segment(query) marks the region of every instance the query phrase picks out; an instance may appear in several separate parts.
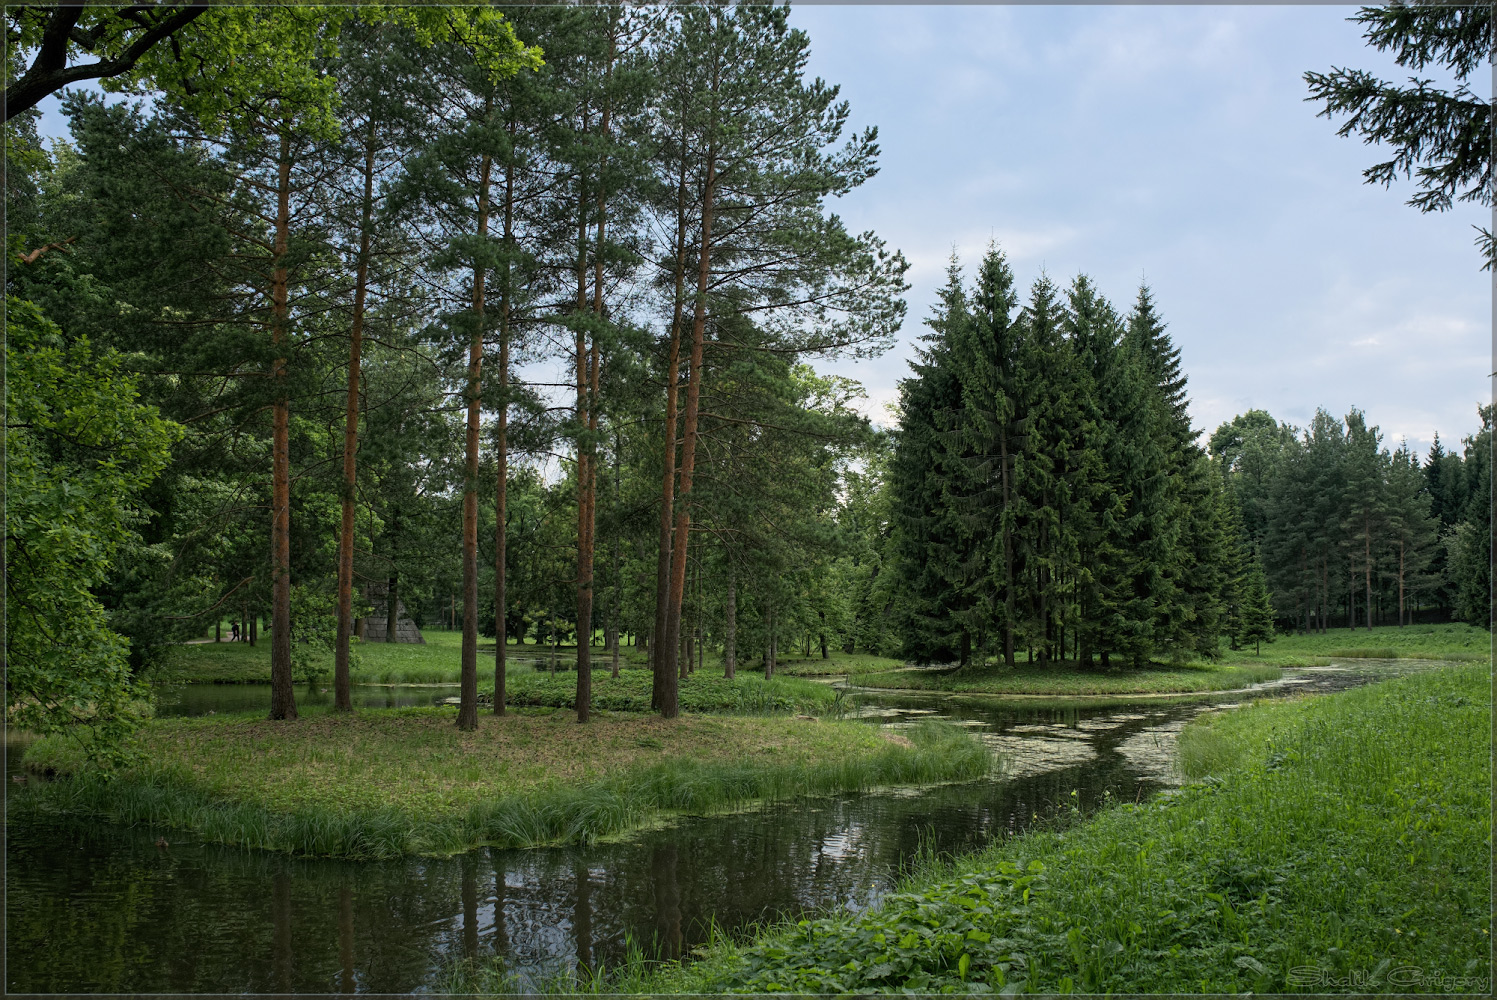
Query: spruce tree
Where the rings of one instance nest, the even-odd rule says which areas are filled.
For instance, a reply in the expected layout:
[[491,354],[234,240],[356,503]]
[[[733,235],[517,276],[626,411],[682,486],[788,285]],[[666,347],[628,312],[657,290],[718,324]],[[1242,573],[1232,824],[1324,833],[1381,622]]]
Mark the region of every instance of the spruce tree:
[[1249,558],[1247,566],[1247,573],[1242,592],[1242,605],[1240,629],[1236,637],[1239,644],[1254,643],[1256,655],[1261,655],[1261,643],[1273,641],[1274,635],[1272,602],[1267,588],[1261,563],[1255,558]]
[[967,321],[967,302],[959,266],[954,258],[948,267],[947,280],[927,325],[931,329],[911,366],[915,376],[901,383],[901,418],[890,468],[892,571],[897,584],[896,614],[902,654],[917,661],[949,660],[960,654],[960,631],[953,616],[968,611],[961,594],[966,551],[958,514],[951,502],[952,484],[962,473],[950,465],[953,421],[963,408],[962,388],[949,344],[958,327]]
[[1005,665],[1014,666],[1014,633],[1018,604],[1018,586],[1014,531],[1014,467],[1024,444],[1025,419],[1019,396],[1018,341],[1012,315],[1017,303],[1012,274],[1003,253],[992,245],[984,256],[965,316],[950,327],[952,360],[962,387],[963,407],[951,436],[953,464],[962,477],[956,490],[971,563],[963,579],[970,593],[969,631],[995,631],[1003,637],[998,644]]

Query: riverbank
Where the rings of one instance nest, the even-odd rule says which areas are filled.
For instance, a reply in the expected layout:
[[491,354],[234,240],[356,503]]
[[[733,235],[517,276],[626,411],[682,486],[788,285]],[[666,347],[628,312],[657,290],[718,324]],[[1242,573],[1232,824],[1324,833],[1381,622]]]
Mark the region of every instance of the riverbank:
[[1087,668],[1071,663],[1057,663],[1046,666],[1021,664],[1013,668],[995,667],[970,667],[957,670],[909,669],[849,677],[850,684],[890,690],[942,691],[955,693],[1066,697],[1071,696],[1191,693],[1238,689],[1280,678],[1280,667],[1268,665],[1191,664],[1176,667],[1154,664],[1141,670]]
[[935,725],[906,731],[907,740],[860,723],[777,718],[683,716],[669,721],[646,715],[601,714],[584,727],[561,710],[518,710],[500,719],[483,713],[475,733],[456,732],[451,709],[365,710],[349,717],[320,711],[288,724],[247,715],[147,721],[133,739],[141,761],[107,781],[86,769],[76,745],[62,738],[41,739],[26,752],[27,770],[64,776],[59,781],[35,782],[9,799],[9,809],[96,816],[115,822],[169,828],[208,842],[311,855],[365,859],[458,852],[482,845],[519,848],[618,835],[679,813],[696,814],[803,795],[976,778],[988,772],[992,760],[979,742],[952,726]]
[[1150,803],[1118,805],[1064,831],[1027,834],[921,873],[875,909],[775,927],[745,944],[719,942],[692,966],[632,964],[594,983],[609,991],[666,993],[777,992],[824,993],[1018,989],[1041,992],[1488,992],[1490,984],[1491,668],[1468,666],[1436,669],[1339,694],[1270,703],[1211,716],[1187,728],[1182,739],[1182,765],[1200,782]]

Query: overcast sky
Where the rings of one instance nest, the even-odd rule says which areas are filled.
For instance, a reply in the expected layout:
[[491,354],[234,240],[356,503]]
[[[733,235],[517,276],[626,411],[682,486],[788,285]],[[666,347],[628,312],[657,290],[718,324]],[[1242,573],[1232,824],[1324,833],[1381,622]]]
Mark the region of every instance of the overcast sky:
[[877,124],[883,153],[881,174],[835,206],[854,230],[873,229],[911,260],[909,314],[897,348],[876,361],[835,366],[868,386],[871,416],[884,421],[953,249],[971,266],[994,238],[1009,256],[1024,291],[1042,269],[1061,285],[1085,271],[1120,308],[1131,304],[1142,278],[1150,285],[1189,375],[1194,424],[1208,431],[1254,406],[1303,427],[1319,405],[1338,415],[1359,406],[1391,442],[1404,437],[1422,454],[1437,429],[1447,443],[1476,430],[1491,354],[1492,286],[1473,245],[1473,229],[1491,215],[1476,205],[1428,216],[1404,204],[1416,189],[1406,182],[1389,189],[1364,184],[1360,171],[1383,157],[1357,139],[1343,138],[1306,98],[1305,71],[1358,66],[1402,82],[1409,74],[1367,47],[1349,6],[807,6],[795,7],[791,20],[811,36],[811,71],[840,86],[858,127]]
[[[1369,50],[1344,6],[863,6],[802,3],[791,18],[811,36],[811,72],[841,87],[857,127],[878,126],[882,151],[880,175],[833,206],[856,232],[871,228],[911,260],[908,318],[895,349],[878,360],[829,366],[866,384],[869,416],[885,424],[953,248],[970,267],[992,239],[1008,254],[1024,292],[1042,269],[1062,286],[1083,271],[1123,310],[1147,279],[1189,374],[1194,424],[1207,432],[1254,406],[1303,427],[1319,405],[1340,416],[1359,406],[1391,443],[1403,438],[1423,454],[1436,431],[1450,444],[1476,429],[1492,353],[1492,285],[1480,268],[1471,228],[1491,215],[1476,205],[1427,216],[1406,205],[1414,185],[1367,186],[1360,171],[1383,156],[1316,115],[1301,74],[1334,66],[1363,67],[1400,82],[1407,77],[1387,56]],[[54,99],[44,103],[43,135],[66,133]]]

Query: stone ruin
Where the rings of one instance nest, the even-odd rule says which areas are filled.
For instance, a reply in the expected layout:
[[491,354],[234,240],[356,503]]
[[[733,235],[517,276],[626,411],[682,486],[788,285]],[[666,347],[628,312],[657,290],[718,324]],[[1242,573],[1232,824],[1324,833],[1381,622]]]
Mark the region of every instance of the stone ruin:
[[[385,642],[387,637],[388,613],[387,609],[388,589],[387,584],[369,584],[365,589],[365,596],[373,608],[371,615],[356,622],[355,632],[364,642]],[[398,643],[425,644],[424,637],[416,624],[408,615],[404,605],[397,595],[396,605],[397,633],[395,640]]]

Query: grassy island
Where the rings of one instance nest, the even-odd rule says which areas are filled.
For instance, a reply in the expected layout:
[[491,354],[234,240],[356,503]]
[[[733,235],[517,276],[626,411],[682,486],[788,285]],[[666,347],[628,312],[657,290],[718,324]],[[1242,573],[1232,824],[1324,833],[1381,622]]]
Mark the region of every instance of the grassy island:
[[1432,670],[1339,694],[1270,703],[1207,717],[1187,728],[1181,740],[1183,767],[1200,782],[1141,806],[1120,805],[1067,829],[1023,835],[913,877],[875,910],[778,926],[743,944],[719,943],[693,966],[629,967],[605,977],[608,990],[699,993],[787,991],[805,993],[1028,991],[1048,992],[1487,992],[1490,984],[1491,674],[1487,665]]
[[792,796],[975,778],[988,772],[991,758],[979,742],[952,726],[931,725],[897,737],[865,724],[784,717],[684,717],[668,721],[645,715],[602,713],[584,727],[562,710],[517,710],[500,719],[485,713],[476,732],[455,732],[451,709],[366,710],[347,717],[318,711],[290,724],[247,715],[151,720],[133,738],[141,760],[109,781],[87,771],[77,744],[57,737],[38,741],[26,755],[29,770],[61,776],[12,796],[9,808],[62,812],[173,828],[206,841],[314,855],[366,858],[459,851],[481,845],[522,846],[585,840],[626,832],[674,813],[699,813]]
[[854,676],[850,681],[856,685],[889,689],[1032,696],[1073,696],[1192,693],[1235,689],[1279,678],[1281,671],[1278,666],[1243,664],[1192,664],[1176,667],[1154,664],[1142,669],[1089,669],[1069,663],[1058,663],[1045,666],[1021,664],[1011,669],[1000,666],[973,667],[956,670],[909,669]]

